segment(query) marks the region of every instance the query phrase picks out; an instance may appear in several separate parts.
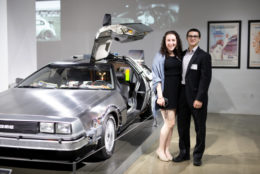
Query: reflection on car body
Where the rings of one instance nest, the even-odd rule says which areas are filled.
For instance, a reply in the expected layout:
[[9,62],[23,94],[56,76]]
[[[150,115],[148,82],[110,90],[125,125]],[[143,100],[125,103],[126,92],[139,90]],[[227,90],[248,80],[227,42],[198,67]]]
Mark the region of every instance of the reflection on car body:
[[129,123],[139,115],[142,117],[150,114],[151,91],[149,71],[130,57],[120,56],[116,56],[110,53],[110,46],[113,39],[124,42],[141,39],[152,29],[142,24],[123,24],[121,25],[108,25],[101,28],[97,34],[90,59],[78,59],[51,63],[40,69],[18,84],[16,87],[0,93],[0,158],[8,159],[12,158],[27,159],[67,160],[72,161],[85,157],[86,154],[96,149],[101,149],[94,155],[102,159],[110,158],[113,153],[115,145],[115,138],[118,132],[122,131]]

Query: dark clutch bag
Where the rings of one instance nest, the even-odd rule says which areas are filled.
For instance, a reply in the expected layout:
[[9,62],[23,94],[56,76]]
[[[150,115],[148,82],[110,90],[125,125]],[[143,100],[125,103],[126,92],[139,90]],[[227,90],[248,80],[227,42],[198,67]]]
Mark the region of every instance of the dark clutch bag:
[[160,109],[165,109],[168,105],[168,99],[164,97],[165,103],[165,105],[163,106],[158,105]]

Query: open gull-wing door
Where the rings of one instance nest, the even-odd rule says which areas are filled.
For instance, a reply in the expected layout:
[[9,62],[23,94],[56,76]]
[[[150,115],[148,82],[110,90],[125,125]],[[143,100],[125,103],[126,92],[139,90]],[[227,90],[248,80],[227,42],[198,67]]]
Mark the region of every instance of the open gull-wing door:
[[111,23],[106,20],[103,21],[107,21],[106,22],[102,28],[100,28],[96,35],[93,48],[92,50],[91,59],[92,62],[105,58],[109,55],[110,50],[112,42],[112,40],[115,40],[121,42],[121,43],[134,41],[143,39],[145,35],[152,31],[153,30],[149,27],[141,23],[133,23],[117,24],[111,25]]

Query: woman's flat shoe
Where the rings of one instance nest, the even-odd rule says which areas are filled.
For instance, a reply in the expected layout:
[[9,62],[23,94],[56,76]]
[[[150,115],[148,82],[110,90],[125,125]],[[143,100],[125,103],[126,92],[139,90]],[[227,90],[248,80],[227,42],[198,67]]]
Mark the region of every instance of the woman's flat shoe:
[[170,161],[170,160],[166,158],[162,158],[157,152],[156,150],[156,154],[159,160],[166,162]]
[[171,161],[173,160],[173,157],[167,158],[170,162]]
[[171,155],[169,156],[166,155],[167,159],[170,161],[174,160],[173,159],[173,157]]

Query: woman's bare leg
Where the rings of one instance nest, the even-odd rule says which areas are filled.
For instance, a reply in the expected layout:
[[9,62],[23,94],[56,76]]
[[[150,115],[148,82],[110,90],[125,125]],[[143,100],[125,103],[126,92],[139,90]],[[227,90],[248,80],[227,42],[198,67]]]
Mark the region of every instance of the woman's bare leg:
[[176,110],[167,110],[167,118],[166,123],[168,124],[168,128],[170,129],[168,134],[166,143],[165,152],[166,155],[169,160],[172,160],[173,157],[172,156],[169,149],[170,147],[172,137],[174,125],[175,125],[175,116]]
[[164,123],[161,129],[160,134],[159,146],[157,150],[156,151],[157,154],[162,161],[169,161],[169,159],[167,157],[165,152],[167,140],[169,132],[170,131],[167,124],[167,117],[166,112],[165,110],[161,110],[162,118],[163,116]]

